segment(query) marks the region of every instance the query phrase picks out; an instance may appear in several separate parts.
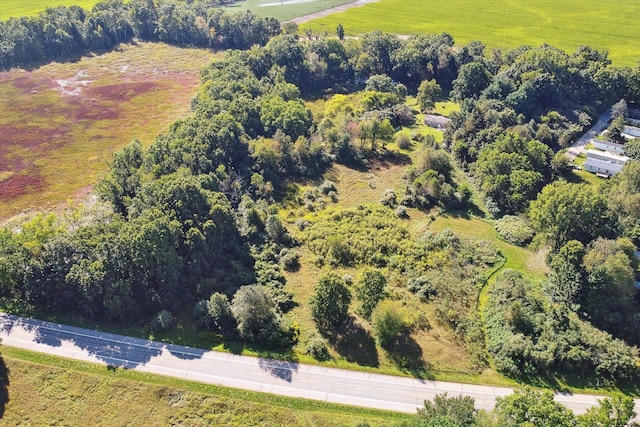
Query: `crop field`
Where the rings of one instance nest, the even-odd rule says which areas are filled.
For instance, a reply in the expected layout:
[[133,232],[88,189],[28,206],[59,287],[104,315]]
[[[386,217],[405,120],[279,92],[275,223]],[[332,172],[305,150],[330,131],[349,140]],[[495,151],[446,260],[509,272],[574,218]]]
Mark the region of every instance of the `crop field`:
[[458,44],[464,44],[471,40],[480,40],[490,48],[510,49],[523,45],[538,45],[546,43],[572,52],[581,45],[587,45],[600,50],[608,50],[615,65],[632,65],[640,59],[640,33],[638,29],[638,17],[640,13],[640,2],[633,0],[621,0],[614,2],[591,0],[564,0],[560,2],[551,0],[496,0],[492,1],[478,0],[382,0],[309,22],[301,26],[319,33],[334,34],[338,24],[342,23],[347,34],[352,36],[375,30],[398,34],[431,33],[447,32],[453,36]]
[[0,220],[31,208],[54,208],[69,198],[86,194],[101,172],[107,170],[111,153],[136,137],[146,146],[172,122],[189,111],[189,100],[196,92],[200,71],[214,56],[205,50],[185,49],[156,44],[142,44],[135,46],[123,46],[121,50],[67,64],[52,63],[32,71],[18,70],[0,73],[0,145]]
[[294,18],[321,11],[330,8],[354,2],[357,0],[246,0],[225,8],[229,12],[245,10],[250,10],[257,15],[264,16],[273,17],[281,21],[289,20]]
[[29,1],[19,0],[3,0],[0,3],[0,20],[5,20],[11,17],[28,16],[34,16],[43,11],[49,7],[77,5],[85,9],[89,10],[100,0],[33,0]]

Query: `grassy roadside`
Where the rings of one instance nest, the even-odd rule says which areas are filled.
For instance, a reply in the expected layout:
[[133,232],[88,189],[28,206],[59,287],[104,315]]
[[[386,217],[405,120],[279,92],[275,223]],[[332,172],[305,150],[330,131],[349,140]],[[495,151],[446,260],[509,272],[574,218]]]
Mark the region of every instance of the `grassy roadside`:
[[105,366],[66,359],[8,347],[1,347],[1,368],[8,393],[8,400],[1,420],[8,425],[18,425],[25,422],[31,425],[51,425],[57,423],[68,425],[195,425],[282,426],[351,426],[356,422],[366,422],[373,426],[381,426],[408,419],[409,415],[385,411],[339,405],[322,402],[290,398],[211,385],[127,370],[107,370]]

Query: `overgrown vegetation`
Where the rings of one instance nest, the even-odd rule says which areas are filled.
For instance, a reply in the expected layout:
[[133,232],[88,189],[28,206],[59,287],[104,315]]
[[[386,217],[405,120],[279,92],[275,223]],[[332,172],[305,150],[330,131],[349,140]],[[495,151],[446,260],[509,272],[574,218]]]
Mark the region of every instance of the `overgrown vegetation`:
[[[637,355],[630,346],[637,343],[640,314],[633,287],[634,262],[629,256],[639,239],[635,200],[640,192],[633,163],[601,189],[567,182],[556,153],[584,130],[600,111],[619,98],[640,99],[640,70],[612,68],[606,54],[584,47],[570,55],[552,47],[522,48],[489,57],[480,41],[456,48],[450,34],[414,35],[405,40],[377,31],[347,41],[328,37],[303,39],[251,14],[229,17],[195,2],[179,10],[194,19],[194,26],[174,33],[154,22],[153,38],[168,31],[172,42],[238,47],[203,70],[200,88],[191,103],[192,115],[176,122],[146,149],[136,140],[113,155],[109,171],[96,187],[100,202],[70,215],[41,215],[0,232],[0,293],[6,304],[56,313],[79,313],[88,319],[165,331],[185,312],[193,313],[193,323],[217,339],[236,340],[255,347],[293,351],[300,339],[304,352],[319,360],[337,358],[369,367],[379,367],[382,359],[403,372],[422,377],[431,375],[424,336],[450,341],[468,363],[466,372],[478,372],[492,363],[507,376],[530,380],[537,376],[595,378],[599,384],[637,378]],[[496,244],[522,254],[509,244],[461,237],[449,229],[435,234],[424,225],[444,211],[462,215],[483,214],[484,207],[505,239],[521,244],[549,245],[549,277],[541,287],[511,272],[502,273],[491,286],[486,282],[505,259]],[[385,167],[399,171],[392,188],[377,190],[376,197],[341,206],[345,184],[331,175],[337,167],[371,174]],[[452,112],[442,145],[415,118],[435,107],[438,85],[461,103],[461,111]],[[125,39],[134,28],[126,18],[113,37]],[[153,3],[104,4],[108,8],[155,7]],[[407,105],[407,95],[417,95],[420,112]],[[402,130],[412,141],[401,141],[397,133]]]

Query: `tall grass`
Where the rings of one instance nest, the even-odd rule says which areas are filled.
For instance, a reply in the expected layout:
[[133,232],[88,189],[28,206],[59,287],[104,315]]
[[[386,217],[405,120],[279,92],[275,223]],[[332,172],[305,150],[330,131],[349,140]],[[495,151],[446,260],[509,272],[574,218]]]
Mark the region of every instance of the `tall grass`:
[[358,408],[234,389],[122,369],[110,370],[102,365],[76,361],[18,349],[3,347],[0,368],[6,367],[8,398],[1,425],[187,425],[191,426],[212,425],[308,426],[312,425],[333,426],[352,426],[356,422],[367,422],[374,427],[408,419],[409,415],[364,408]]

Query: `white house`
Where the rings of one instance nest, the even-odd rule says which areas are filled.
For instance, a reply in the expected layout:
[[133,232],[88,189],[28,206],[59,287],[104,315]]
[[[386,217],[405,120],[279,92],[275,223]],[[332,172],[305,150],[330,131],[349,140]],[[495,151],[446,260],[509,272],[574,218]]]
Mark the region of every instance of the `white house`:
[[587,158],[583,166],[584,169],[600,176],[607,177],[614,175],[622,170],[623,166],[629,159],[628,157],[604,151],[592,150],[586,150]]
[[640,137],[640,128],[634,126],[630,126],[626,125],[628,126],[624,126],[623,132],[623,135],[628,135],[632,138],[635,138]]
[[620,144],[610,141],[603,140],[596,138],[592,139],[594,147],[600,150],[606,151],[622,155],[624,155],[624,145]]

